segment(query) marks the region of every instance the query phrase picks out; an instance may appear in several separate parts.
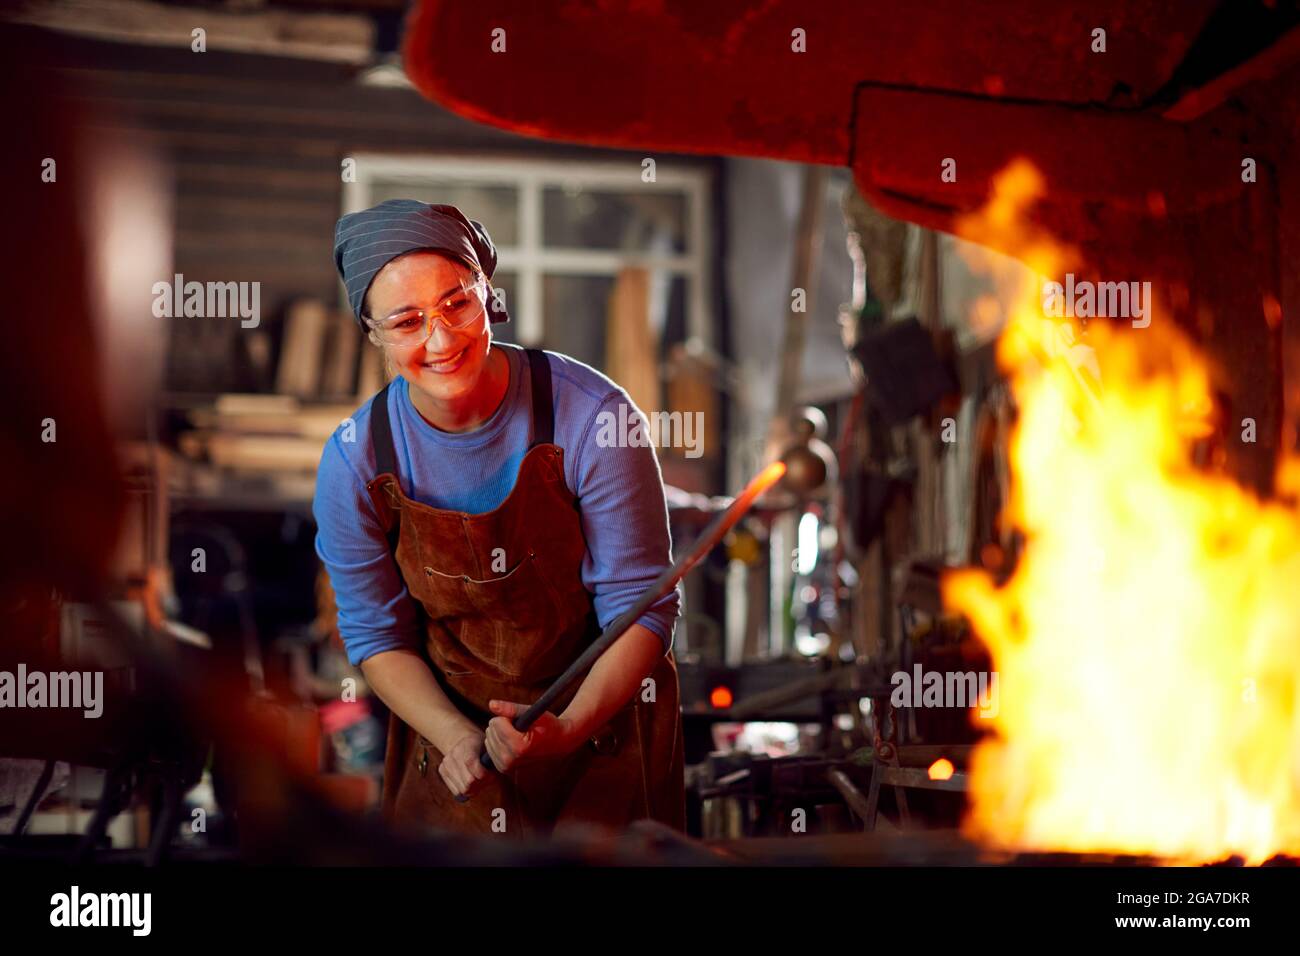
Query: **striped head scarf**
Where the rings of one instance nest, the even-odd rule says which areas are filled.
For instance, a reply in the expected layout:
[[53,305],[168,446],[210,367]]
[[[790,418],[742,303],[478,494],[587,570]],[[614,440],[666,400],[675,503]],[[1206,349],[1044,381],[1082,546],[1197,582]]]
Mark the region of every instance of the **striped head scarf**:
[[[408,199],[390,199],[366,210],[345,215],[338,220],[335,233],[334,254],[336,266],[345,286],[350,304],[359,324],[365,329],[362,307],[366,292],[377,273],[392,259],[407,252],[424,249],[443,253],[484,274],[490,281],[497,264],[497,251],[483,224],[469,219],[454,205],[430,204]],[[490,300],[488,312],[492,322],[509,321],[504,305]]]

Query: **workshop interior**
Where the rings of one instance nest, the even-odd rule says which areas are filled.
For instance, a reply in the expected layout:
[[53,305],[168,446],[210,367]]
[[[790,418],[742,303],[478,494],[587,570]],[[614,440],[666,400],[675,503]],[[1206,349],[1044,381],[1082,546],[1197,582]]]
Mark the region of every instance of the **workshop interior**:
[[[574,3],[430,0],[27,0],[3,12],[6,310],[3,391],[4,547],[0,555],[0,860],[186,867],[209,863],[583,865],[1280,865],[1300,860],[1300,47],[1300,6],[1289,0],[1079,0]],[[490,231],[499,257],[491,288],[511,312],[493,339],[564,354],[617,382],[652,424],[681,596],[671,645],[679,682],[685,827],[646,820],[523,840],[391,827],[381,813],[389,710],[345,652],[332,585],[316,552],[312,502],[323,447],[391,378],[380,351],[359,332],[333,257],[338,218],[396,198],[455,205]]]

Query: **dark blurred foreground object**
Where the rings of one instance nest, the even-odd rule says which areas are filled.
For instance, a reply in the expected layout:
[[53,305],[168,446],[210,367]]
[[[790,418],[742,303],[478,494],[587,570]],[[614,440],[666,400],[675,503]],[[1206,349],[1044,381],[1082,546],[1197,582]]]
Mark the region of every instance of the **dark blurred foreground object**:
[[[0,259],[5,265],[5,348],[0,351],[0,399],[7,412],[0,424],[0,576],[0,614],[4,621],[0,670],[55,671],[76,666],[60,657],[60,611],[64,598],[103,593],[127,495],[106,420],[98,358],[103,353],[86,284],[87,259],[81,241],[87,227],[85,169],[57,79],[38,73],[28,47],[11,28],[0,23],[0,82],[9,93],[3,107],[6,128],[23,131],[0,151],[0,174],[7,185],[5,215],[0,223]],[[108,707],[100,721],[86,721],[78,711],[48,709],[7,711],[0,725],[0,756],[46,760],[38,782],[41,791],[53,777],[54,759],[89,760],[120,727],[118,712]],[[36,802],[15,808],[24,824]],[[32,788],[26,784],[17,798],[26,799]]]
[[[101,304],[91,294],[85,239],[101,224],[90,221],[93,144],[78,141],[67,89],[36,58],[30,33],[0,23],[0,81],[11,94],[3,103],[7,128],[23,131],[0,154],[0,174],[10,187],[0,233],[0,259],[6,266],[6,347],[0,351],[0,400],[6,409],[0,428],[0,611],[4,621],[0,671],[104,671],[103,716],[92,720],[71,708],[8,709],[0,723],[0,757],[45,762],[33,786],[28,774],[11,810],[26,825],[61,761],[105,770],[104,788],[86,832],[57,840],[19,833],[0,842],[0,857],[96,859],[110,821],[144,795],[155,804],[149,848],[134,855],[151,863],[164,858],[180,820],[181,798],[199,775],[213,740],[218,741],[241,784],[254,769],[261,784],[288,795],[297,764],[282,757],[285,747],[270,729],[263,706],[260,722],[247,711],[245,691],[213,672],[201,641],[162,620],[159,601],[156,505],[159,482],[148,466],[126,470],[107,417]],[[81,659],[77,654],[93,644],[97,659]],[[323,801],[324,786],[302,799]]]
[[[3,105],[6,129],[20,131],[0,153],[0,174],[7,185],[5,214],[0,222],[0,259],[5,265],[5,348],[0,351],[0,406],[6,409],[0,428],[0,514],[0,611],[5,617],[4,660],[15,661],[40,643],[40,621],[54,587],[66,592],[91,591],[103,583],[120,525],[125,493],[101,398],[100,345],[85,280],[87,262],[80,239],[85,229],[82,153],[74,142],[73,123],[53,78],[40,73],[11,29],[0,24],[0,81],[9,93]],[[49,160],[55,161],[55,182],[41,181]],[[52,309],[57,309],[59,321],[50,321]]]

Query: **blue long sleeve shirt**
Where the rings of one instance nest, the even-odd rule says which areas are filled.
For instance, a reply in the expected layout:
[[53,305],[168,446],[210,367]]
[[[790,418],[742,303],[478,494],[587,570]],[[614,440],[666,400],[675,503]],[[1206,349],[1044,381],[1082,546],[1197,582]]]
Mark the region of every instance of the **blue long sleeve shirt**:
[[[629,607],[671,561],[671,542],[660,469],[653,446],[597,440],[603,422],[620,420],[619,403],[627,403],[624,422],[637,412],[626,392],[597,370],[562,354],[545,352],[551,366],[556,444],[564,449],[565,481],[578,502],[587,549],[580,571],[602,629]],[[336,598],[339,631],[353,666],[385,650],[419,647],[424,638],[415,600],[407,592],[364,484],[377,473],[371,439],[369,400],[326,442],[318,469],[313,510],[318,529],[314,549],[327,570]],[[496,342],[510,361],[510,382],[500,407],[476,430],[446,433],[429,424],[412,405],[406,380],[396,378],[387,395],[398,474],[404,494],[433,507],[475,514],[493,510],[507,498],[532,439],[530,370],[521,347]],[[668,653],[679,608],[679,591],[675,589],[645,612],[638,622],[660,636]]]

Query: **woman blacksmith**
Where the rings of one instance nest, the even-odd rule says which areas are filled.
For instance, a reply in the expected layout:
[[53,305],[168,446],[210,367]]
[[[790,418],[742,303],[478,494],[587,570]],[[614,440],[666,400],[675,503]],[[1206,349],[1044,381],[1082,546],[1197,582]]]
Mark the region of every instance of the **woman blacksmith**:
[[[679,603],[676,590],[655,604],[524,734],[511,723],[671,562],[664,489],[653,447],[597,441],[596,417],[632,402],[624,390],[591,367],[561,354],[494,342],[491,325],[509,319],[490,286],[498,256],[487,231],[453,206],[391,199],[338,220],[334,256],[356,319],[396,376],[329,439],[320,462],[313,508],[318,527],[316,547],[336,594],[339,630],[350,658],[392,712],[383,779],[384,816],[394,823],[530,837],[580,822],[619,828],[643,816],[684,827],[682,742],[676,670],[670,648]],[[478,758],[484,746],[496,770],[485,769]]]

